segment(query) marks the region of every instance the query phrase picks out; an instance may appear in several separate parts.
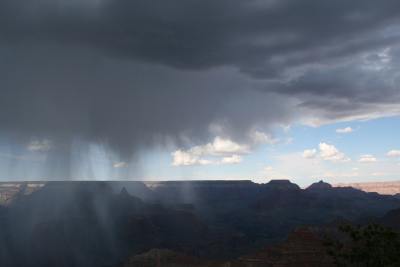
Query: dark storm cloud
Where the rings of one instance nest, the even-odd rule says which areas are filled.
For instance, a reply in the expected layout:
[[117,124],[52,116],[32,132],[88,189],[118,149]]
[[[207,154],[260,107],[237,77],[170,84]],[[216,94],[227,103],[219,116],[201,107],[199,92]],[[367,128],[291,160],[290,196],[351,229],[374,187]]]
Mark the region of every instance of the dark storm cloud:
[[[229,119],[238,107],[237,98],[241,101],[255,94],[266,103],[273,97],[259,92],[248,92],[243,95],[241,88],[248,88],[252,84],[236,71],[228,69],[215,69],[207,72],[179,71],[169,68],[104,57],[88,49],[53,46],[24,46],[3,48],[4,53],[0,77],[3,97],[0,99],[2,128],[20,133],[28,133],[39,138],[69,137],[80,137],[93,141],[109,144],[115,149],[127,156],[133,149],[139,149],[157,141],[166,141],[162,138],[172,138],[178,141],[180,135],[204,140],[208,132],[209,123],[227,119],[229,126],[245,129],[251,127],[252,123],[261,118],[267,122],[278,122],[287,120],[288,115],[285,111],[285,105],[270,104],[269,109],[281,111],[281,115],[275,114],[264,114],[260,108],[246,104],[245,110],[235,112],[247,115],[245,120]],[[15,57],[19,58],[18,62],[14,62]]]
[[[285,124],[302,117],[300,110],[307,109],[307,116],[314,111],[321,120],[332,120],[371,114],[397,113],[399,101],[398,79],[400,12],[400,2],[393,0],[371,1],[261,0],[182,0],[158,1],[140,0],[42,0],[38,1],[18,0],[1,0],[0,5],[0,129],[6,132],[14,132],[26,137],[41,136],[68,140],[75,137],[108,144],[124,155],[129,155],[131,151],[168,138],[178,141],[185,135],[195,139],[206,139],[210,123],[219,123],[229,129],[226,134],[240,138],[251,128],[261,124],[266,128],[276,124]],[[385,113],[385,104],[392,109]]]
[[126,57],[164,64],[186,69],[196,69],[224,65],[234,65],[246,72],[262,75],[269,75],[275,67],[279,68],[323,60],[328,57],[346,55],[376,46],[387,45],[396,41],[386,36],[379,35],[384,27],[394,25],[399,21],[400,4],[395,0],[373,1],[320,1],[310,0],[302,1],[220,0],[156,1],[132,0],[34,1],[22,1],[2,0],[2,29],[6,39],[29,39],[67,43],[84,44]]

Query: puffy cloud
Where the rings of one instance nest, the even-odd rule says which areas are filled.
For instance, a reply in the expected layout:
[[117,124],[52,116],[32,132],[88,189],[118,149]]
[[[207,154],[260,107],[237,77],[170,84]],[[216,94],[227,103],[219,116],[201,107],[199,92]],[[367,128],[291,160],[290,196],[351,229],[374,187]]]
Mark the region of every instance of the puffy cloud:
[[271,166],[266,166],[264,169],[265,172],[269,172],[273,170],[273,167]]
[[387,156],[390,157],[400,157],[400,150],[391,150],[387,152]]
[[350,158],[349,158],[343,153],[338,150],[334,145],[328,144],[324,142],[321,142],[318,147],[318,152],[317,149],[310,149],[304,150],[302,154],[303,158],[308,159],[316,158],[317,157],[321,159],[326,161],[339,162],[346,162],[350,161]]
[[242,157],[238,155],[234,155],[227,157],[223,157],[221,161],[222,164],[237,164],[241,162],[242,162]]
[[354,130],[350,127],[344,127],[346,128],[342,128],[336,129],[336,133],[343,134],[352,133],[353,131]]
[[319,144],[319,148],[320,154],[319,152],[320,157],[324,160],[327,160],[335,162],[343,162],[350,161],[350,160],[345,154],[341,152],[333,145],[331,145],[323,142]]
[[385,172],[374,172],[370,175],[377,177],[384,176],[388,176],[389,174]]
[[192,154],[189,153],[191,152],[180,151],[182,150],[178,150],[172,153],[173,159],[172,165],[175,166],[181,166],[202,165],[223,165],[238,164],[242,162],[242,156],[236,155],[229,156],[223,157],[219,159],[209,159],[201,158]]
[[128,163],[122,161],[120,162],[116,162],[113,164],[113,168],[126,168],[128,165]]
[[173,161],[172,165],[175,166],[182,166],[180,165],[186,166],[191,165],[200,164],[200,161],[198,157],[191,154],[191,153],[180,150],[178,150],[172,153]]
[[359,161],[361,163],[370,163],[377,162],[376,156],[375,158],[373,155],[367,154],[363,154],[365,155],[361,155]]
[[[199,146],[195,146],[185,151],[181,150],[178,150],[172,153],[173,161],[172,165],[175,166],[203,165],[216,164],[237,164],[241,162],[243,158],[239,155],[247,154],[250,152],[250,148],[248,145],[240,144],[236,143],[231,140],[222,138],[218,136],[214,138],[213,142],[203,145]],[[212,159],[206,159],[211,158],[219,157],[222,158],[218,160]]]
[[198,146],[193,148],[193,151],[200,154],[217,155],[229,154],[233,153],[240,154],[246,154],[250,152],[250,149],[248,145],[240,144],[237,143],[229,139],[225,139],[218,136],[217,136],[212,143],[210,143],[204,146]]
[[315,149],[306,149],[308,150],[304,150],[303,155],[304,158],[308,159],[315,158],[317,154],[317,150]]
[[279,140],[273,137],[272,135],[264,133],[265,132],[256,131],[252,131],[250,134],[250,136],[252,140],[255,144],[276,144]]

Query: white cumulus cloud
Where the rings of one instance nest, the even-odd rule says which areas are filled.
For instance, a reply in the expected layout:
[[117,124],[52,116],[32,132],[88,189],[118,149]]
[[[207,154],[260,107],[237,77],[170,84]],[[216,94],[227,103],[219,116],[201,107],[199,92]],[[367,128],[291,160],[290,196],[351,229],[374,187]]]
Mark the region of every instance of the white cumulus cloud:
[[375,156],[368,154],[364,154],[366,155],[361,155],[359,161],[359,162],[364,163],[372,163],[377,161],[376,157],[373,157]]
[[343,134],[352,133],[354,130],[350,127],[344,127],[346,128],[342,128],[336,129],[336,133]]
[[[241,155],[250,153],[250,146],[243,144],[239,144],[229,139],[225,139],[217,136],[213,141],[204,145],[195,146],[187,150],[178,150],[172,153],[173,160],[172,165],[175,166],[204,165],[215,164],[236,164],[241,163],[242,159]],[[209,159],[210,157],[214,157],[213,159]],[[215,160],[215,157],[220,158]]]
[[212,142],[202,146],[197,146],[190,149],[190,151],[196,154],[201,155],[213,155],[215,156],[229,154],[246,154],[250,152],[250,148],[248,145],[240,144],[237,143],[229,139],[225,139],[218,136],[217,136]]
[[113,164],[113,168],[124,168],[128,166],[128,165],[127,163],[122,161],[123,162],[116,162]]
[[238,155],[233,155],[231,156],[222,158],[221,163],[224,164],[237,164],[241,162],[242,162],[242,157]]
[[319,154],[322,159],[325,160],[336,162],[346,162],[351,160],[345,155],[345,154],[341,152],[333,145],[322,142],[322,143],[319,144],[319,148],[320,152]]
[[390,150],[387,154],[388,157],[400,157],[400,150]]
[[318,151],[317,149],[307,149],[303,151],[302,156],[303,158],[308,159],[318,158],[326,161],[339,162],[346,162],[351,160],[343,153],[337,149],[334,145],[328,144],[324,142],[321,142],[318,147]]
[[304,150],[303,155],[304,158],[308,159],[315,158],[317,154],[317,150],[315,149],[306,149],[308,150]]
[[273,170],[273,167],[271,166],[266,166],[264,169],[264,171],[268,172]]
[[27,147],[28,150],[34,152],[46,152],[50,150],[51,150],[52,146],[52,142],[49,140],[46,139],[42,140],[34,140],[29,143]]
[[275,138],[271,135],[267,134],[263,132],[257,131],[252,131],[250,134],[250,138],[252,139],[255,144],[276,144],[279,140]]
[[178,150],[172,153],[173,160],[172,165],[175,166],[186,166],[200,164],[200,160],[198,156],[192,154],[192,153],[180,150]]

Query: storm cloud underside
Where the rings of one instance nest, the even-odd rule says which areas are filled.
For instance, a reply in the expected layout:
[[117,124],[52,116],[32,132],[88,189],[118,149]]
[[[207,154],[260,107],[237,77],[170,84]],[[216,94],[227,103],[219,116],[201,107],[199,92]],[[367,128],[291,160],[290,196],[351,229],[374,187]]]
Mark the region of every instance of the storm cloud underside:
[[[285,125],[295,122],[318,124],[341,120],[367,119],[400,114],[399,66],[400,62],[400,3],[396,1],[323,1],[267,0],[141,1],[133,0],[29,1],[1,0],[0,6],[0,130],[3,138],[12,138],[17,143],[25,143],[34,138],[52,140],[58,149],[55,153],[61,159],[69,158],[70,148],[77,139],[87,143],[102,144],[124,159],[152,146],[171,142],[181,146],[208,140],[216,134],[246,143],[250,130],[259,129],[267,131],[278,125]],[[221,132],[215,133],[215,124]]]

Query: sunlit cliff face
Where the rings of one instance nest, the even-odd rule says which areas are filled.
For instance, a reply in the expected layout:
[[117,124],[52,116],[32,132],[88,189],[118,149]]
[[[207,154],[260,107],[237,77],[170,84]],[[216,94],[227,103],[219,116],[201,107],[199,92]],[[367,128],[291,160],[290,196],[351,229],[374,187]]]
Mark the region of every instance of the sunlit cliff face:
[[[158,1],[154,4],[139,0],[27,1],[3,0],[0,5],[0,154],[5,177],[45,179],[49,177],[60,179],[95,177],[140,177],[140,158],[153,149],[171,152],[179,149],[185,151],[197,145],[211,143],[217,136],[240,144],[253,145],[252,132],[260,131],[270,135],[277,128],[293,124],[319,125],[346,120],[354,121],[398,115],[400,97],[398,88],[399,36],[399,8],[396,1],[336,1],[331,3],[286,1],[210,1]],[[239,162],[238,157],[229,156],[216,162]],[[108,162],[101,167],[95,162]]]

